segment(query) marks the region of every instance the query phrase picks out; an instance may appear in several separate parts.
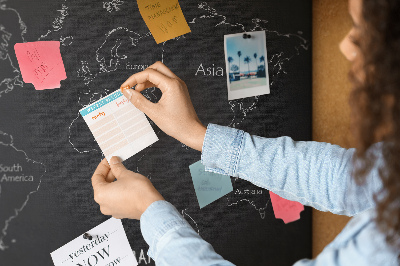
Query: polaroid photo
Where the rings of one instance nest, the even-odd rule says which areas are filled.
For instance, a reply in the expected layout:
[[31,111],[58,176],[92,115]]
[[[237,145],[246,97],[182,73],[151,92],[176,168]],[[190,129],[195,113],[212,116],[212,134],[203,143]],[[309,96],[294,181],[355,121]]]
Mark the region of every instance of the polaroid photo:
[[270,93],[267,55],[265,31],[257,31],[253,32],[249,32],[226,35],[224,37],[224,44],[226,67],[228,95],[228,100],[233,100],[237,99],[262,95]]

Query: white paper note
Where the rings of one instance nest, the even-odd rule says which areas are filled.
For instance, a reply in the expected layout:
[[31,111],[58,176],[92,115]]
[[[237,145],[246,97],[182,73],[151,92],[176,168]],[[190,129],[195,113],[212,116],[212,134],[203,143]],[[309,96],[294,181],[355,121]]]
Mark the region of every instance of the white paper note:
[[144,113],[139,110],[118,90],[80,110],[80,113],[84,119],[105,156],[108,161],[114,156],[118,156],[123,160],[125,160],[152,144],[158,140],[158,139]]
[[126,236],[121,220],[113,218],[111,218],[87,232],[89,234],[94,238],[90,240],[83,238],[83,234],[50,254],[55,266],[135,266],[138,264]]

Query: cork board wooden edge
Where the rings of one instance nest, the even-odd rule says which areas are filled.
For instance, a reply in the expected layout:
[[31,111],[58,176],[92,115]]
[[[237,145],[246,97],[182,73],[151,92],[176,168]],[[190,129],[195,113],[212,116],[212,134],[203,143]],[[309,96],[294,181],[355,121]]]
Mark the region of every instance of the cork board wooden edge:
[[[339,145],[343,147],[349,148],[353,145],[348,137],[349,133],[350,117],[349,95],[351,90],[351,85],[348,79],[349,64],[339,50],[339,43],[351,28],[351,21],[348,11],[348,0],[331,1],[327,0],[313,0],[313,37],[312,41],[313,45],[312,55],[313,72],[313,116],[312,120],[313,128],[312,132],[314,141],[327,142]],[[312,253],[314,258],[336,237],[347,223],[350,218],[345,216],[336,215],[329,213],[313,210],[312,227],[312,231],[313,235],[312,240]]]

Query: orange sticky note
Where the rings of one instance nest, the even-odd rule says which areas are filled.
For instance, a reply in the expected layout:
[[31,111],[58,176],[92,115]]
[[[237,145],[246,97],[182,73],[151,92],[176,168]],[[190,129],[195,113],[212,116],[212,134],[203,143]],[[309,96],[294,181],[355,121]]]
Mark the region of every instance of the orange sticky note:
[[142,17],[154,38],[157,44],[190,32],[190,29],[186,21],[179,4],[178,0],[155,0],[151,1],[147,0],[137,0],[138,7]]
[[60,41],[37,41],[39,42],[15,43],[14,48],[15,52],[23,79],[24,83],[32,83],[35,87],[36,90],[60,88],[60,81],[67,78],[63,62],[60,51]]
[[282,198],[274,193],[270,191],[269,191],[272,204],[275,216],[278,219],[282,219],[284,222],[286,224],[297,220],[300,219],[300,213],[304,210],[304,206],[298,202],[286,200],[287,199]]

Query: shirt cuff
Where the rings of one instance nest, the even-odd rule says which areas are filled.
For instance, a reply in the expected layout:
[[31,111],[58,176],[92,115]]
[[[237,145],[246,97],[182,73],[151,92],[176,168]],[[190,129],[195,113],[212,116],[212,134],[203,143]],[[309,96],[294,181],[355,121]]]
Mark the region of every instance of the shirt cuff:
[[145,211],[141,216],[140,221],[140,225],[142,234],[149,247],[148,255],[153,258],[154,261],[157,256],[157,246],[160,240],[166,233],[170,231],[175,230],[183,226],[187,226],[187,222],[180,214],[174,206],[168,202],[164,200],[160,200],[152,203]]
[[206,133],[203,144],[202,150],[201,161],[207,171],[213,172],[225,175],[234,176],[238,167],[241,152],[243,145],[244,131],[228,127],[213,124],[209,124]]

